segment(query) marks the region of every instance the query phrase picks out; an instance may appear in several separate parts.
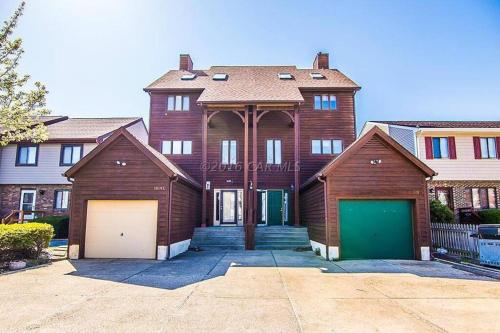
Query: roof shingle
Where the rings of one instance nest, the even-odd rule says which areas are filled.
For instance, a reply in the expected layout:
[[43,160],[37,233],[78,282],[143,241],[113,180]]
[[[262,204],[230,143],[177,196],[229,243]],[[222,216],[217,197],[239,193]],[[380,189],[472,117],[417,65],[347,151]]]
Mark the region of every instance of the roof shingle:
[[126,126],[141,119],[140,117],[120,117],[118,118],[70,118],[63,121],[48,125],[47,128],[49,136],[49,140],[60,139],[96,139],[104,135],[108,134],[121,127]]
[[[250,102],[302,102],[303,98],[299,88],[337,88],[360,89],[358,85],[338,70],[334,69],[298,69],[294,66],[213,66],[207,70],[193,70],[198,76],[193,80],[181,80],[182,75],[191,72],[179,70],[171,70],[144,89],[147,91],[169,89],[193,89],[203,90],[198,102],[207,103]],[[224,81],[216,81],[211,78],[217,73],[228,73],[228,79]],[[279,80],[278,73],[289,73],[293,76],[293,80]],[[309,75],[315,71],[324,75],[325,79],[314,79]]]

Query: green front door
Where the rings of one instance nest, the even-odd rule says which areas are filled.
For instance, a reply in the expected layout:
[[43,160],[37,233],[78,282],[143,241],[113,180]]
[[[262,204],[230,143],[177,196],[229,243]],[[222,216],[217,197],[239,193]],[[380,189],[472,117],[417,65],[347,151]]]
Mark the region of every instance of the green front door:
[[283,204],[283,190],[267,190],[267,225],[282,225],[282,218],[283,214],[282,210]]
[[414,259],[412,221],[412,203],[408,200],[339,200],[339,211],[341,259]]

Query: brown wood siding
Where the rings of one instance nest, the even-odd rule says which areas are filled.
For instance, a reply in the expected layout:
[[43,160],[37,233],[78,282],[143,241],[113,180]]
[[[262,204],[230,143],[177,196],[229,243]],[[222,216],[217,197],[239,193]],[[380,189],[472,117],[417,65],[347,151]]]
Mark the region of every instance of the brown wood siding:
[[[202,167],[208,167],[207,180],[212,184],[207,196],[207,211],[208,225],[213,225],[213,190],[222,188],[243,189],[244,125],[240,118],[229,111],[223,111],[213,116],[208,129],[207,156],[208,166],[202,166],[202,109],[196,102],[200,92],[175,91],[171,92],[151,93],[150,128],[149,143],[160,152],[163,140],[193,140],[192,155],[169,155],[168,157],[195,179],[202,183]],[[305,103],[301,106],[300,137],[300,179],[304,181],[318,171],[334,157],[333,155],[311,155],[311,139],[342,139],[345,148],[355,140],[353,92],[330,91],[321,93],[333,94],[337,96],[337,111],[321,111],[313,110],[313,92],[303,92]],[[257,134],[257,144],[259,168],[257,189],[290,189],[294,182],[294,129],[290,125],[290,118],[278,111],[273,111],[263,116],[259,122]],[[221,142],[225,139],[237,139],[239,168],[230,170],[218,169],[221,158]],[[266,170],[266,143],[267,139],[280,139],[282,143],[282,168],[274,166]],[[190,95],[190,111],[166,111],[167,95]],[[250,121],[249,146],[249,161],[252,162],[252,124]],[[293,205],[293,197],[290,203]]]
[[[70,245],[75,244],[80,244],[80,255],[82,258],[84,253],[86,218],[86,208],[88,200],[158,200],[158,214],[157,245],[167,245],[168,198],[169,178],[151,161],[131,143],[126,138],[119,138],[99,154],[80,170],[76,173],[71,197],[71,217],[69,241]],[[120,166],[115,163],[119,160],[127,162],[127,166]]]
[[[257,135],[257,150],[259,166],[258,173],[258,189],[290,189],[290,186],[294,184],[294,129],[290,125],[290,118],[281,112],[277,111],[272,111],[262,117],[258,124]],[[267,165],[267,140],[274,139],[281,140],[281,156],[282,162],[281,166],[275,165]]]
[[[168,158],[177,164],[192,177],[200,183],[202,174],[200,168],[202,157],[201,129],[202,117],[202,108],[195,102],[201,93],[185,92],[180,91],[171,93],[151,93],[149,144],[160,152],[162,147],[162,141],[167,140],[192,140],[192,155],[169,155]],[[190,111],[167,111],[167,95],[186,95],[190,96]]]
[[176,243],[191,238],[195,227],[200,226],[201,216],[201,192],[191,187],[179,182],[174,182],[172,185],[172,205],[171,210],[170,243]]
[[324,191],[324,184],[319,182],[318,182],[300,193],[300,200],[301,222],[302,225],[308,228],[309,238],[314,241],[324,244],[326,244],[325,223]]
[[[301,108],[301,134],[300,142],[301,176],[301,183],[305,181],[317,172],[337,155],[320,155],[311,153],[311,140],[316,139],[342,139],[344,148],[348,147],[356,139],[355,128],[355,121],[353,92],[341,92],[335,91],[321,92],[317,92],[302,91],[305,101]],[[337,110],[333,111],[319,110],[314,110],[313,99],[316,94],[322,94],[335,95],[337,100]]]
[[[427,205],[426,179],[424,174],[413,164],[399,153],[374,136],[365,146],[335,169],[327,176],[328,186],[328,218],[330,246],[339,246],[338,200],[343,199],[408,199],[414,202],[414,219],[413,223],[414,233],[415,255],[420,258],[420,246],[430,246],[430,229]],[[378,165],[370,165],[372,159],[379,159],[383,162]]]

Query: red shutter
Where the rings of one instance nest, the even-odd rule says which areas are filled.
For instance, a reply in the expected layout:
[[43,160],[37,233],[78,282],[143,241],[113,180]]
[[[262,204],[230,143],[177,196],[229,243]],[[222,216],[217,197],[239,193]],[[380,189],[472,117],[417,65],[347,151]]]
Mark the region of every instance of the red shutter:
[[433,159],[432,139],[432,137],[425,137],[425,143],[426,159]]
[[453,137],[448,137],[448,142],[449,158],[452,159],[457,159],[456,151],[455,138]]
[[477,159],[481,159],[481,149],[480,138],[478,137],[473,137],[474,155],[476,160]]
[[497,154],[497,158],[500,159],[500,137],[496,137],[496,146]]

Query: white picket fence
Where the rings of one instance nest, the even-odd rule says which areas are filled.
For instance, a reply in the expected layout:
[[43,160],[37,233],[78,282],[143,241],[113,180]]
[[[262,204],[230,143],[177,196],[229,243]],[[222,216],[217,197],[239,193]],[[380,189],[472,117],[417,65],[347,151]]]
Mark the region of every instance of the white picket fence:
[[451,254],[474,259],[478,258],[479,254],[479,248],[478,239],[475,237],[469,237],[473,234],[477,234],[478,229],[478,225],[466,224],[431,223],[431,233],[433,250],[435,251],[439,248],[444,248]]

